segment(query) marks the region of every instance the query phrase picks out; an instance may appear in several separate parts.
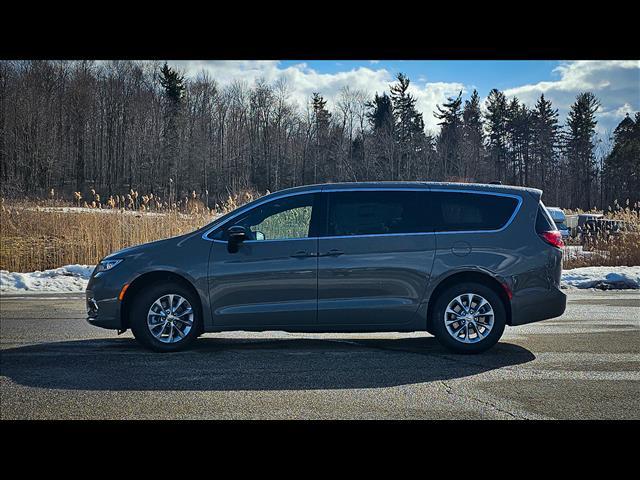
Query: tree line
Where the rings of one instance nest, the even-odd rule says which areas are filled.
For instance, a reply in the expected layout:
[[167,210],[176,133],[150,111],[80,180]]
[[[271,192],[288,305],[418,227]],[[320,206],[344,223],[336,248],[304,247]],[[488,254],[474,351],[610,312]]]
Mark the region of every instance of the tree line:
[[[189,79],[165,63],[126,61],[1,61],[0,70],[0,193],[7,197],[39,197],[53,190],[64,195],[94,189],[105,195],[118,195],[133,189],[173,202],[195,191],[209,206],[229,194],[244,190],[273,191],[297,185],[335,181],[412,180],[499,182],[543,188],[545,203],[571,208],[605,207],[615,201],[640,201],[640,113],[624,118],[610,137],[599,143],[596,133],[599,100],[590,92],[580,92],[561,125],[556,107],[543,95],[531,106],[494,88],[483,106],[477,90],[464,100],[461,92],[437,107],[435,112],[419,112],[416,99],[409,91],[410,79],[401,73],[387,92],[371,93],[344,87],[331,110],[321,92],[314,93],[304,108],[293,101],[287,81],[245,83],[241,79],[223,87],[206,72]],[[440,131],[431,133],[425,129],[424,114],[437,117]]]

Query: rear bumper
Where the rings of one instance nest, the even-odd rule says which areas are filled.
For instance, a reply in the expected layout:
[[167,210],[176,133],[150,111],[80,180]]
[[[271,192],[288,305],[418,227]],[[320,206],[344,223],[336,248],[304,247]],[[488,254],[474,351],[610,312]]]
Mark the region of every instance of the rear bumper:
[[566,308],[566,295],[559,289],[554,287],[550,289],[525,289],[513,297],[511,307],[512,312],[511,325],[513,326],[531,323],[557,317],[562,315]]

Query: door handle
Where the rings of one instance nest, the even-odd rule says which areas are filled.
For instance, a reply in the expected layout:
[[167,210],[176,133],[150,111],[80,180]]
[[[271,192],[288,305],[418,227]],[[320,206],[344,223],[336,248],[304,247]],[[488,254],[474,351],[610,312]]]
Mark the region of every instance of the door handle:
[[333,249],[329,251],[320,255],[321,256],[338,256],[344,254],[344,252],[340,250],[336,249]]
[[302,251],[297,251],[297,252],[291,255],[291,257],[298,258],[304,258],[317,256],[312,251],[311,253],[306,251],[300,250]]

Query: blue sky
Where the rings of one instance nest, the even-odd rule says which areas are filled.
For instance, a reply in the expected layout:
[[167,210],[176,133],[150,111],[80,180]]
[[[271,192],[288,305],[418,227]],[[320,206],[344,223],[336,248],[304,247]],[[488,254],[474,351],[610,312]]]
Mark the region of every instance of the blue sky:
[[290,96],[304,111],[313,92],[320,92],[328,101],[329,108],[333,110],[344,87],[361,91],[368,97],[387,91],[399,72],[405,73],[412,80],[410,91],[416,98],[419,110],[423,112],[426,128],[433,132],[438,131],[437,120],[432,116],[437,104],[441,104],[450,96],[455,96],[461,89],[466,99],[476,88],[484,101],[492,87],[500,89],[509,97],[516,96],[531,108],[542,93],[559,109],[560,121],[564,122],[567,113],[577,94],[584,91],[592,91],[602,103],[598,115],[598,129],[601,134],[609,133],[626,115],[640,110],[640,60],[614,61],[490,61],[486,60],[460,61],[335,60],[284,61],[177,61],[172,62],[192,77],[204,70],[223,86],[235,81],[251,83],[261,78],[269,82],[285,81]]

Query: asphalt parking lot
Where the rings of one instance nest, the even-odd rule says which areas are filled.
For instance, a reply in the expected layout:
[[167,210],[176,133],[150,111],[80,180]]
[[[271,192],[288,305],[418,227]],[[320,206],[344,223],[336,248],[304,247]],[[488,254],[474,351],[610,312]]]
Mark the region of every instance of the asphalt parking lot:
[[287,334],[282,332],[205,334],[191,351],[165,355],[142,351],[129,332],[121,336],[86,324],[81,295],[3,295],[0,299],[0,415],[2,419],[509,419],[640,419],[640,291],[601,292],[572,291],[566,313],[560,318],[507,330],[499,345],[483,355],[461,356],[448,353],[427,333],[403,334]]

